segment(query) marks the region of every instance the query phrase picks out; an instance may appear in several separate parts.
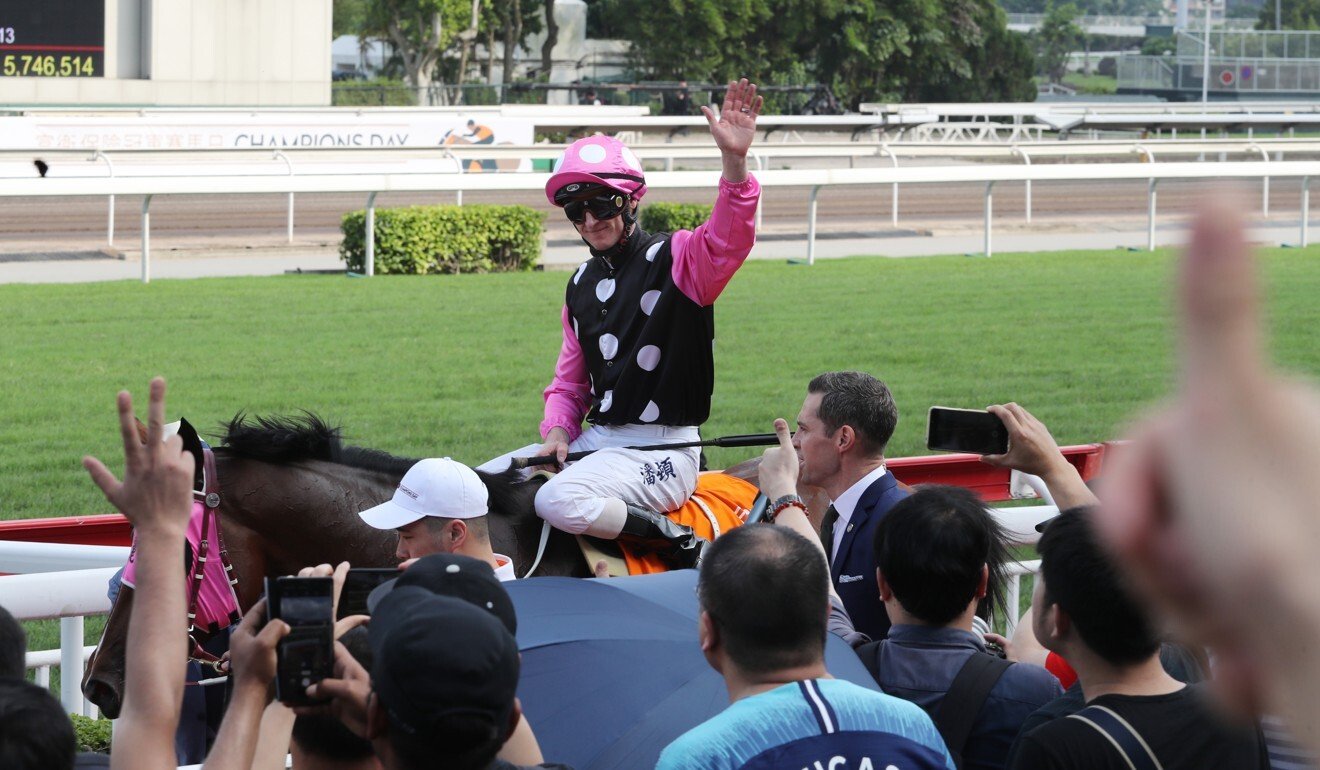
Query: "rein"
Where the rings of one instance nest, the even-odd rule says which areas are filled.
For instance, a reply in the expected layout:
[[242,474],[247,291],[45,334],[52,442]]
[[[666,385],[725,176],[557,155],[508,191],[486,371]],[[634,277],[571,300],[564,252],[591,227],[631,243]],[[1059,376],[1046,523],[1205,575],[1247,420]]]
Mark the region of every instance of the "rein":
[[202,633],[196,626],[197,609],[210,549],[210,537],[213,529],[219,551],[218,555],[232,590],[236,590],[238,582],[229,559],[219,525],[220,486],[213,452],[210,447],[203,446],[204,468],[203,490],[199,492],[195,490],[193,494],[203,505],[203,516],[197,554],[190,580],[188,614],[188,638],[191,644],[189,659],[209,666],[219,672],[221,659],[205,650],[197,636]]

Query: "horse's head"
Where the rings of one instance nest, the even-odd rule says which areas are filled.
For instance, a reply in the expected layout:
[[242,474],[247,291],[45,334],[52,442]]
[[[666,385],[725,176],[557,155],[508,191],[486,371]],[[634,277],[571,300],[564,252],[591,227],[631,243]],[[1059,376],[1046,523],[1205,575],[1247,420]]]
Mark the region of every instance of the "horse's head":
[[112,607],[100,640],[82,680],[81,691],[109,719],[117,718],[122,708],[125,661],[128,625],[132,610],[134,590],[127,586],[122,586]]

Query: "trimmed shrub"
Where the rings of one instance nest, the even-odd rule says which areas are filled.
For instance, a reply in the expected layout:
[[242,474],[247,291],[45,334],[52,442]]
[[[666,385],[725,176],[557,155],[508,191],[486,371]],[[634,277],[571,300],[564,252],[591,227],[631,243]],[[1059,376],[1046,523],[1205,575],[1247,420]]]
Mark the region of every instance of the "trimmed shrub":
[[[375,217],[375,272],[379,274],[410,274],[496,272],[531,270],[539,261],[543,239],[544,214],[530,207],[517,205],[436,205],[377,209]],[[365,210],[345,214],[341,223],[343,237],[339,252],[349,270],[361,272],[365,269]]]
[[417,106],[417,93],[402,80],[374,79],[365,81],[346,81],[332,83],[332,106]]
[[712,213],[713,205],[695,204],[682,204],[663,202],[654,202],[641,205],[641,228],[649,232],[673,232],[684,229],[691,230],[705,222]]
[[92,719],[81,715],[70,714],[74,729],[79,752],[91,752],[109,754],[111,745],[111,721],[106,719]]

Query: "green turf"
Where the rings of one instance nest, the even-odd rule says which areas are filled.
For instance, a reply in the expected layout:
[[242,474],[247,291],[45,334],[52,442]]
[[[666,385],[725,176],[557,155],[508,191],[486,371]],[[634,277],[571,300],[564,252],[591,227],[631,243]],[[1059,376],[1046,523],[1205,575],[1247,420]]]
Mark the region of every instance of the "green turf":
[[[59,516],[109,511],[78,463],[83,453],[95,453],[119,467],[113,393],[126,386],[142,397],[148,377],[159,372],[170,380],[170,416],[186,415],[205,432],[240,410],[259,413],[312,410],[343,425],[351,441],[405,455],[449,455],[471,464],[532,440],[560,338],[558,319],[566,273],[354,278],[311,276],[0,287],[5,324],[0,369],[0,518]],[[1168,390],[1171,381],[1170,254],[1117,251],[892,260],[863,258],[824,261],[812,267],[764,262],[746,264],[719,302],[717,313],[717,387],[706,435],[768,431],[773,416],[794,417],[809,377],[826,369],[859,368],[888,381],[903,415],[889,456],[921,454],[926,409],[933,404],[976,407],[1014,398],[1030,407],[1067,443],[1115,438],[1127,417]],[[1319,374],[1320,249],[1268,251],[1265,255],[1277,355],[1290,369]],[[711,452],[718,466],[750,456],[748,450]]]

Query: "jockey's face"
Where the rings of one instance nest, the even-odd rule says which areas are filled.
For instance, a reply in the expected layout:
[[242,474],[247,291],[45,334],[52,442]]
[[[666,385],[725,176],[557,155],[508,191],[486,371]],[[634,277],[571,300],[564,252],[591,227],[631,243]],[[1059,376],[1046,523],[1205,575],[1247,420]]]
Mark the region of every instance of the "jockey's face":
[[[602,220],[596,218],[589,209],[584,212],[585,217],[583,222],[574,223],[576,230],[592,247],[598,251],[608,250],[617,244],[623,235],[625,226],[624,217],[620,215]],[[635,208],[635,201],[628,204]]]
[[449,551],[445,534],[447,527],[443,524],[449,520],[436,519],[432,517],[426,517],[397,529],[398,541],[396,557],[403,560]]
[[825,487],[832,478],[839,473],[840,465],[835,438],[837,431],[829,431],[819,417],[819,408],[822,397],[819,393],[809,393],[797,418],[797,428],[792,440],[793,445],[797,452],[800,464],[799,484]]

